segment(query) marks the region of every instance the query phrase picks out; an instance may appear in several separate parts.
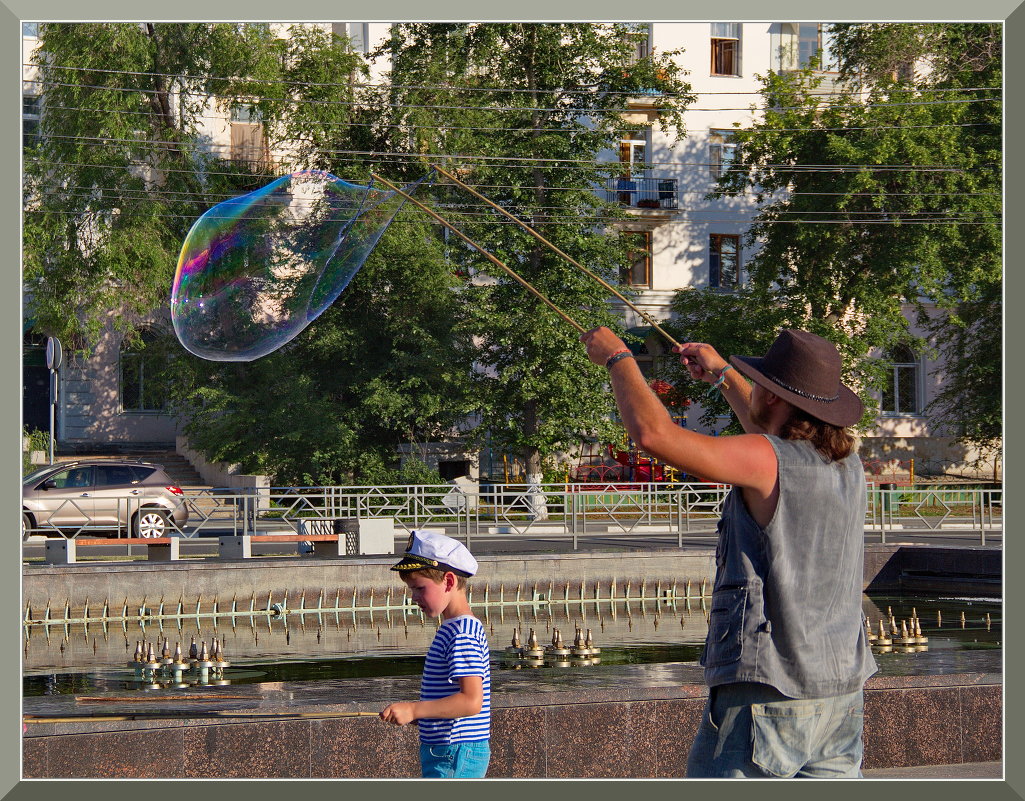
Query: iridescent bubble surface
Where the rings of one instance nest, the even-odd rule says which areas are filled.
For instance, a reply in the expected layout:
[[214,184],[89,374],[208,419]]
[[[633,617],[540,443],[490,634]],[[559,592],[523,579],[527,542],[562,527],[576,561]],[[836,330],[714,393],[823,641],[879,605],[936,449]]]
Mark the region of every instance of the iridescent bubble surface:
[[[251,193],[221,202],[202,215],[190,229],[181,250],[171,296],[171,317],[180,344],[195,355],[214,361],[251,361],[272,352],[294,338],[335,301],[356,274],[405,200],[401,194],[347,182],[324,171],[303,171],[286,175]],[[419,181],[402,190],[411,193]]]

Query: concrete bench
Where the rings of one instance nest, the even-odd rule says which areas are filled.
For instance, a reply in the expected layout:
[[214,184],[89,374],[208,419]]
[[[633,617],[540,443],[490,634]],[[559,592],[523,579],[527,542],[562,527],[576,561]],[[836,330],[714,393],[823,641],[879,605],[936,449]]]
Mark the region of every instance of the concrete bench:
[[139,538],[135,537],[121,538],[77,538],[52,537],[45,540],[45,560],[47,564],[76,564],[78,546],[103,545],[147,545],[147,561],[177,561],[180,557],[180,537]]
[[344,536],[340,544],[338,535],[330,534],[310,534],[288,535],[265,534],[267,535],[228,535],[219,537],[219,557],[227,559],[246,559],[252,557],[252,543],[295,543],[297,547],[301,543],[307,542],[312,544],[314,556],[332,556],[345,555]]
[[252,543],[295,543],[298,549],[299,543],[310,543],[313,548],[313,555],[327,557],[382,554],[394,554],[394,518],[372,518],[362,519],[351,518],[338,520],[328,519],[298,520],[299,534],[259,534],[229,535],[219,537],[219,554],[221,558],[234,559],[252,558]]

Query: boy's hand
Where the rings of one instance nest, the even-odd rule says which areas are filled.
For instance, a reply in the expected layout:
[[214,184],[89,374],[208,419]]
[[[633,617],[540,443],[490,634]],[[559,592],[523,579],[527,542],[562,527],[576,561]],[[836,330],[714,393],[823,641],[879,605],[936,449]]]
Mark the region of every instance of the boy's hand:
[[380,712],[381,719],[387,722],[397,725],[406,725],[414,720],[414,704],[411,702],[398,702],[390,705]]

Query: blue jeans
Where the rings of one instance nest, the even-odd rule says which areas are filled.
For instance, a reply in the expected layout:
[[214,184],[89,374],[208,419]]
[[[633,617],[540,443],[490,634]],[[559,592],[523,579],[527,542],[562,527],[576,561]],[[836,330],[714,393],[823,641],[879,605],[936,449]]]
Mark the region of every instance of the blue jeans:
[[860,778],[863,750],[862,736],[864,717],[862,691],[826,698],[790,699],[771,686],[755,683],[737,683],[711,687],[699,728],[689,754],[687,776],[701,778],[780,777]]
[[449,744],[420,744],[420,755],[423,778],[484,778],[490,759],[490,747],[489,740]]

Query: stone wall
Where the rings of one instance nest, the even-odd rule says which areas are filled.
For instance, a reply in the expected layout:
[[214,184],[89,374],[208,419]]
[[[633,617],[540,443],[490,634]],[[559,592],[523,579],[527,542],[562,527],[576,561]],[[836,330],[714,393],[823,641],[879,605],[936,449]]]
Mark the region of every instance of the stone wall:
[[[419,776],[416,726],[393,727],[371,717],[330,718],[326,709],[323,717],[225,724],[205,721],[34,724],[24,741],[23,771],[25,778],[404,778]],[[489,778],[679,778],[685,776],[687,754],[699,723],[707,690],[697,683],[668,688],[589,690],[495,697]],[[984,674],[870,679],[866,689],[864,769],[999,761],[1002,757],[1002,688],[999,676]]]
[[[88,599],[95,609],[107,601],[113,607],[147,605],[154,608],[163,598],[170,605],[182,599],[191,609],[201,598],[205,608],[217,597],[223,606],[236,596],[241,605],[255,595],[262,610],[270,593],[277,602],[287,593],[293,607],[302,593],[314,600],[322,590],[329,599],[339,591],[344,599],[357,587],[361,597],[373,589],[381,599],[389,589],[397,593],[401,588],[389,567],[396,561],[393,556],[377,557],[297,558],[257,558],[244,561],[192,560],[178,562],[82,563],[67,565],[24,565],[22,571],[23,602],[39,614],[48,605],[78,607]],[[474,602],[481,602],[486,592],[495,598],[502,587],[509,598],[519,589],[525,599],[534,591],[559,599],[566,593],[578,599],[582,582],[587,597],[592,597],[595,582],[602,582],[602,595],[607,597],[609,581],[616,580],[620,594],[628,581],[636,597],[644,581],[652,592],[660,581],[666,589],[676,582],[680,590],[689,579],[697,592],[702,580],[710,587],[715,574],[713,547],[674,551],[513,555],[479,555],[480,574],[471,581]],[[912,591],[946,580],[948,588],[969,593],[973,588],[992,598],[1001,595],[1002,551],[997,548],[883,544],[867,544],[863,587],[877,591]]]

